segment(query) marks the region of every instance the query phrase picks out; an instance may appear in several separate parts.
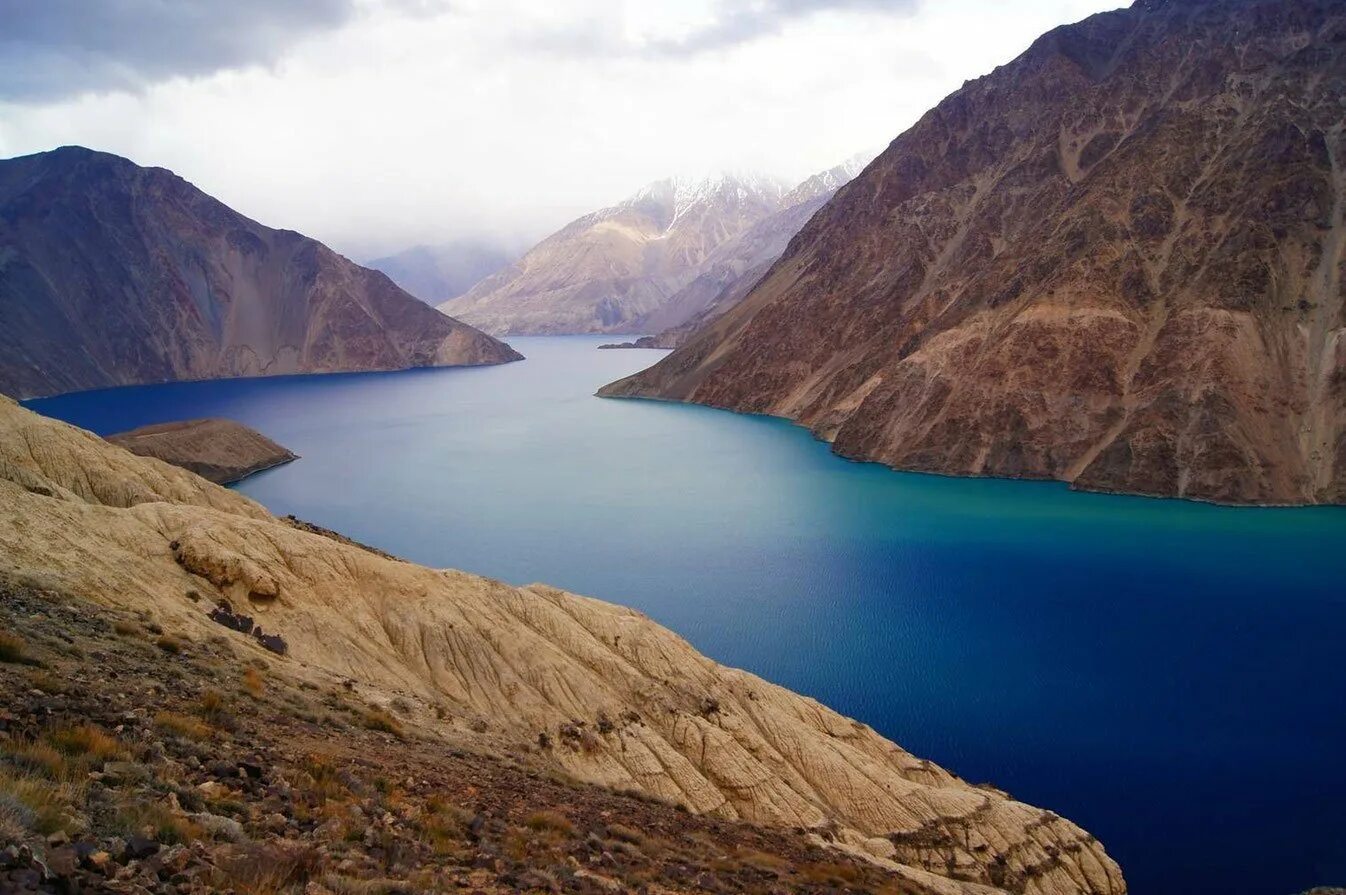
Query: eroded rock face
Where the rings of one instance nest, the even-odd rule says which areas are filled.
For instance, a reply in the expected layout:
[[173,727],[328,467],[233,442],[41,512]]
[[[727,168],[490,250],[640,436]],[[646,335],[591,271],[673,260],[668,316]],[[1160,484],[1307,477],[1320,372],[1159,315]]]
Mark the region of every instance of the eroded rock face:
[[1063,818],[962,781],[940,767],[912,756],[864,725],[742,671],[720,666],[638,612],[540,585],[519,588],[460,572],[425,568],[284,523],[247,499],[162,462],[134,456],[91,435],[0,400],[0,572],[36,580],[56,577],[64,590],[117,607],[149,610],[166,625],[191,637],[239,636],[207,615],[222,602],[284,640],[287,651],[274,667],[294,676],[322,672],[358,682],[364,694],[408,694],[448,706],[454,716],[482,719],[481,735],[498,748],[543,748],[550,761],[585,780],[664,796],[699,812],[775,825],[812,827],[942,893],[1122,893],[1122,873],[1095,839]]
[[520,359],[507,345],[431,309],[401,290],[382,274],[358,266],[319,243],[292,231],[274,230],[243,217],[166,170],[140,167],[119,157],[73,146],[0,162],[0,391],[23,398],[91,388],[171,380],[496,363]]
[[1052,31],[1013,62],[963,87],[922,118],[812,219],[749,297],[652,369],[606,388],[601,394],[675,399],[794,418],[830,441],[841,455],[941,473],[1063,479],[1081,487],[1234,502],[1346,502],[1346,128],[1346,10],[1329,0],[1153,0]]
[[236,421],[224,419],[203,419],[156,424],[108,436],[107,440],[138,455],[156,458],[191,471],[210,481],[220,484],[236,482],[249,475],[297,459],[297,455],[256,431]]

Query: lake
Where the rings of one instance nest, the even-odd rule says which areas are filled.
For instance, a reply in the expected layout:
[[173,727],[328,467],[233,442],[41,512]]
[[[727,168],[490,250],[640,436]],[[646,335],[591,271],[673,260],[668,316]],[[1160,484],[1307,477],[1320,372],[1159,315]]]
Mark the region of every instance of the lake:
[[863,720],[917,755],[1067,816],[1098,836],[1122,866],[1133,892],[1288,895],[1316,884],[1346,884],[1346,510],[1221,508],[1185,502],[1076,493],[1059,484],[944,478],[843,461],[804,430],[778,420],[679,405],[594,398],[597,387],[656,361],[660,351],[594,349],[609,337],[512,338],[528,361],[497,367],[172,384],[101,391],[30,402],[32,408],[104,434],[158,421],[220,415],[246,422],[303,456],[237,487],[278,513],[291,513],[421,563],[460,568],[521,584],[538,581],[637,607],[721,662],[746,668]]

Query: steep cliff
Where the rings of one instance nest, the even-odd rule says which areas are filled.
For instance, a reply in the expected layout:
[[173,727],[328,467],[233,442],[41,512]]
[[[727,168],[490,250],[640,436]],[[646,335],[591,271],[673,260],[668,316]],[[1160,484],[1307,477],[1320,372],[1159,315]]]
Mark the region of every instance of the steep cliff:
[[140,167],[125,159],[76,147],[0,161],[0,390],[21,397],[144,382],[295,373],[401,369],[406,367],[496,363],[520,359],[507,345],[431,309],[402,291],[384,275],[356,265],[317,242],[291,231],[274,230],[247,219],[166,170]]
[[907,131],[814,217],[745,300],[653,368],[605,388],[600,394],[684,400],[793,418],[827,439],[845,456],[940,473],[1063,479],[1080,487],[1233,502],[1309,503],[1346,501],[1346,126],[1346,8],[1328,0],[1146,0],[1048,33],[1019,58],[952,94]]
[[223,599],[287,642],[277,673],[357,680],[363,692],[400,699],[426,728],[472,718],[485,747],[538,750],[542,758],[587,781],[639,790],[684,804],[693,811],[777,826],[811,828],[939,892],[1118,893],[1126,890],[1119,870],[1095,839],[1057,815],[1017,802],[992,789],[970,785],[933,764],[913,757],[866,726],[742,671],[722,667],[637,612],[540,585],[519,588],[459,572],[419,567],[276,519],[255,503],[173,466],[130,454],[86,432],[43,418],[0,398],[0,573],[60,583],[61,589],[114,608],[150,610],[163,624],[199,640],[230,631],[210,620],[206,611]]

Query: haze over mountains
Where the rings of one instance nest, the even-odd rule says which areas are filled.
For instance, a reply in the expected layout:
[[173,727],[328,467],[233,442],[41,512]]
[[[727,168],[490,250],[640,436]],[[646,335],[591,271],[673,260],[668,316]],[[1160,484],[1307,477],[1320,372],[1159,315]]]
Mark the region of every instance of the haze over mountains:
[[1087,488],[1236,502],[1346,502],[1346,125],[1346,6],[1325,0],[1142,2],[1049,32],[1017,59],[954,93],[921,119],[811,219],[771,271],[742,302],[651,369],[605,388],[601,394],[683,400],[797,419],[847,456],[942,473],[1062,479]]
[[500,242],[482,239],[460,239],[441,244],[416,246],[394,254],[371,260],[366,266],[385,273],[399,286],[414,296],[433,306],[462,294],[484,278],[500,270],[517,258],[521,252]]
[[817,174],[792,189],[770,178],[727,174],[695,182],[673,178],[654,182],[622,202],[580,218],[537,245],[514,264],[481,282],[460,297],[439,305],[440,309],[495,334],[628,333],[661,330],[683,324],[707,308],[737,278],[774,257],[822,200],[859,170],[855,160]]
[[123,158],[78,147],[0,161],[0,391],[18,398],[118,385],[175,380],[506,362],[521,357],[501,342],[424,306],[380,273],[360,267],[317,242],[292,231],[271,229],[242,216],[165,169],[140,167]]

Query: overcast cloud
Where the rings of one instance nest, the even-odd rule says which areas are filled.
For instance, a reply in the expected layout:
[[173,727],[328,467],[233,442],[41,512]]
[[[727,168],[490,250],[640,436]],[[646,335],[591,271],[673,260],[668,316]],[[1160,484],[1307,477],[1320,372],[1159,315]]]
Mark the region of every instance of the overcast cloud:
[[658,177],[734,168],[797,180],[863,150],[876,152],[951,90],[1019,54],[1041,31],[1117,5],[1115,0],[405,0],[0,0],[0,157],[74,143],[121,154],[142,164],[167,166],[250,217],[312,235],[359,259],[460,236],[535,238]]

